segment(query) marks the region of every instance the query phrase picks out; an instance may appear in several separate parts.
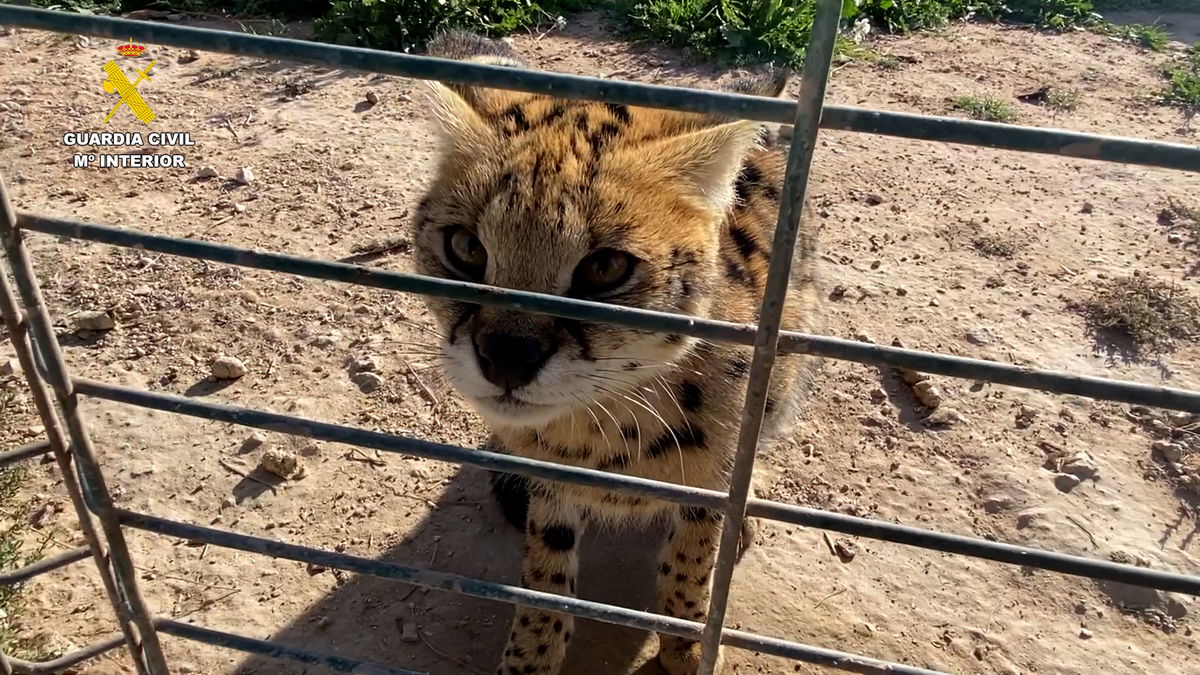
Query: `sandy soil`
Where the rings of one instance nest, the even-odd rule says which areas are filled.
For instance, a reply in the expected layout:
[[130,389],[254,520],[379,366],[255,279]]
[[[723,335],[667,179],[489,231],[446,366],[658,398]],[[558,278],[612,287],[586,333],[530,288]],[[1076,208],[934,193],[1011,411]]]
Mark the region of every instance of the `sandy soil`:
[[[1197,346],[1142,360],[1095,338],[1070,306],[1101,279],[1141,271],[1196,293],[1196,251],[1156,222],[1167,198],[1197,201],[1200,178],[1182,173],[844,133],[824,133],[812,191],[824,253],[819,271],[846,292],[826,305],[830,332],[1010,363],[1200,388]],[[192,133],[187,169],[73,169],[64,131],[98,131],[112,101],[99,84],[115,42],[23,31],[0,38],[1,168],[19,209],[328,259],[349,257],[358,245],[398,234],[428,175],[434,145],[416,81],[271,63],[150,46],[154,79],[140,88],[165,130]],[[1123,406],[935,377],[962,423],[930,431],[895,376],[866,366],[830,362],[795,437],[761,460],[761,483],[772,498],[935,529],[1200,574],[1195,499],[1179,489],[1150,450],[1154,435]],[[417,298],[33,235],[39,273],[74,372],[102,380],[466,445],[479,443],[484,429],[427,367],[427,317]],[[864,540],[849,563],[835,556],[820,531],[769,524],[737,573],[730,617],[735,627],[958,673],[1196,673],[1195,600]],[[249,430],[89,400],[87,409],[94,438],[119,505],[185,521],[515,583],[519,541],[491,505],[482,471],[267,435],[264,446],[246,448]],[[132,532],[128,536],[152,610],[206,626],[445,674],[492,672],[511,612],[507,606]],[[875,43],[898,67],[858,62],[838,66],[829,93],[831,102],[924,113],[950,113],[950,97],[986,93],[1009,99],[1049,82],[1081,91],[1081,108],[1063,115],[1014,101],[1022,123],[1196,144],[1177,112],[1152,102],[1163,57],[1087,33],[1060,35],[961,25],[943,32]],[[514,39],[536,65],[555,70],[703,87],[729,75],[666,50],[628,41],[604,17],[584,14],[557,32]],[[82,646],[113,631],[111,612],[85,564],[29,584],[22,633],[56,651]],[[585,546],[581,596],[638,608],[652,604],[651,534],[633,532],[590,535]],[[652,639],[638,632],[588,622],[580,629],[571,674],[655,673]],[[320,673],[165,637],[176,673]],[[25,495],[51,552],[77,541],[76,522],[55,475],[38,465]],[[17,379],[4,378],[3,448],[31,440],[41,431]],[[271,447],[299,451],[307,476],[268,487],[228,469],[250,470]],[[1047,450],[1090,453],[1100,474],[1063,493],[1046,466]],[[749,653],[731,652],[730,673],[825,672]],[[230,385],[208,380],[208,364],[221,353],[243,358],[250,372]],[[73,333],[73,316],[84,310],[110,310],[118,328],[102,334]],[[374,358],[383,386],[365,393],[350,379],[351,362]],[[1013,245],[1012,257],[984,256],[973,243],[984,235]],[[402,270],[409,266],[403,248],[369,263]],[[125,673],[120,654],[83,672]],[[144,129],[123,110],[108,126],[123,132]],[[229,180],[240,166],[254,170],[249,186]],[[216,167],[220,178],[194,179],[201,166]],[[401,639],[406,623],[420,627],[416,642]],[[0,363],[12,352],[3,335]]]

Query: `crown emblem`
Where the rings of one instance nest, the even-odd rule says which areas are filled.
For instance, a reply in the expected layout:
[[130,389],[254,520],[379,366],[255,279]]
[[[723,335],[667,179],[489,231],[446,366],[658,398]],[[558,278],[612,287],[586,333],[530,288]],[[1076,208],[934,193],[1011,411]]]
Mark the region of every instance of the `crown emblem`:
[[142,55],[146,48],[142,45],[133,44],[131,37],[129,43],[119,45],[115,48],[119,55],[126,57],[136,57]]

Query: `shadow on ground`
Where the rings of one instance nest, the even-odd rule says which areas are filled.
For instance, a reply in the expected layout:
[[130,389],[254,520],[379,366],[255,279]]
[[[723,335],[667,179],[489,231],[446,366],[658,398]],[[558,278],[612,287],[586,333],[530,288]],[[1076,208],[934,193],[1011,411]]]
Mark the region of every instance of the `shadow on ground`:
[[[506,604],[442,591],[427,590],[375,577],[350,575],[348,581],[311,606],[302,616],[270,637],[286,645],[442,675],[496,672],[513,610]],[[520,535],[502,517],[491,499],[486,472],[466,466],[448,484],[436,507],[408,533],[405,539],[387,551],[382,559],[399,563],[432,568],[440,571],[513,584],[519,579]],[[651,573],[660,543],[660,533],[650,529],[615,532],[589,532],[581,546],[580,596],[584,598],[639,609],[652,609],[655,575]],[[656,651],[656,639],[641,631],[590,621],[580,621],[564,672],[594,675],[624,675],[640,665],[639,675],[661,674],[656,662],[644,666],[642,652],[651,655]],[[335,670],[251,656],[233,670],[238,675],[324,675]],[[404,638],[405,624],[415,622],[420,635]]]

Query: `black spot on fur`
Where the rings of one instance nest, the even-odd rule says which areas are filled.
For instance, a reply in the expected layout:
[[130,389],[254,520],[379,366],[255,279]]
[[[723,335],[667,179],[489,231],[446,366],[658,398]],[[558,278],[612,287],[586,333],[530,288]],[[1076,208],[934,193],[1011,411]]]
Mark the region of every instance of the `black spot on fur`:
[[566,578],[564,574],[556,572],[552,574],[551,579],[551,583],[558,585],[564,585],[566,582]]
[[539,570],[534,570],[531,572],[531,576],[534,582],[541,582],[545,580],[545,575],[543,571]]
[[564,525],[553,525],[546,528],[542,534],[542,539],[546,546],[551,549],[557,551],[569,551],[574,547],[576,540],[576,536],[575,532],[571,527]]
[[500,116],[501,120],[511,120],[517,133],[528,131],[531,127],[520,104],[514,104],[504,111]]
[[524,627],[528,627],[530,623],[529,617],[527,616],[521,616],[520,619],[520,625]]
[[545,655],[548,650],[548,645],[543,644],[537,647],[537,655]]
[[721,253],[721,261],[726,277],[735,282],[751,288],[755,288],[755,283],[754,279],[747,268],[740,262],[723,253]]
[[519,658],[523,657],[525,654],[524,650],[520,647],[514,646],[511,650],[511,654],[516,657]]
[[675,578],[676,582],[682,582],[686,581],[688,577],[687,576],[686,574],[678,573],[680,574],[676,574]]
[[592,150],[593,158],[597,157],[608,142],[618,134],[620,130],[618,126],[610,122],[605,122],[593,133],[589,136],[588,141]]
[[773,398],[768,396],[765,403],[765,411],[767,415],[773,413],[776,407],[776,402]]
[[569,642],[571,638],[571,633],[570,631],[566,631],[563,633],[563,637],[564,643]]
[[703,404],[703,391],[696,383],[685,381],[680,386],[680,402],[683,408],[689,411],[697,411]]
[[690,600],[685,602],[685,607],[689,609],[695,608],[696,604],[696,603]]
[[671,571],[671,566],[667,563],[660,563],[659,570],[660,574],[664,575],[669,575]]
[[669,334],[665,336],[664,341],[669,344],[677,344],[681,342],[684,336],[677,334]]
[[748,162],[744,164],[735,184],[735,190],[740,201],[744,203],[749,201],[753,189],[762,186],[763,180],[762,173],[756,165]]
[[632,461],[630,456],[626,454],[621,454],[603,461],[598,464],[597,469],[607,471],[611,471],[615,469],[623,469],[628,467]]
[[760,250],[752,234],[746,230],[740,227],[735,226],[730,229],[730,233],[739,252],[745,259],[748,259]]
[[514,666],[510,666],[509,669],[509,675],[521,675],[520,671]]
[[647,455],[652,458],[658,457],[673,449],[693,447],[703,449],[705,445],[705,433],[700,429],[690,425],[683,428],[671,429],[665,432],[651,443],[646,450]]
[[551,124],[565,116],[566,110],[566,106],[560,102],[552,108],[539,122],[540,125],[547,125]]
[[630,111],[625,105],[609,103],[604,104],[620,124],[627,124],[631,121]]
[[528,479],[518,474],[498,473],[492,473],[490,477],[493,496],[497,501],[506,520],[512,525],[523,531],[526,525],[530,492]]
[[695,522],[716,521],[720,520],[720,514],[704,507],[686,506],[680,509],[681,516],[686,520],[690,522]]
[[563,629],[563,624],[561,620],[556,619],[554,622],[553,627],[554,632],[561,633]]
[[578,130],[582,132],[587,132],[589,128],[589,120],[587,115],[584,113],[579,115],[576,119],[575,125]]
[[639,369],[641,366],[641,364],[635,361],[631,361],[624,364],[623,368],[626,372],[630,372]]
[[749,357],[741,354],[739,354],[730,358],[726,364],[725,371],[731,378],[741,378],[747,375],[751,365],[751,361]]
[[527,675],[531,675],[536,672],[536,665],[528,664],[522,667],[522,673]]

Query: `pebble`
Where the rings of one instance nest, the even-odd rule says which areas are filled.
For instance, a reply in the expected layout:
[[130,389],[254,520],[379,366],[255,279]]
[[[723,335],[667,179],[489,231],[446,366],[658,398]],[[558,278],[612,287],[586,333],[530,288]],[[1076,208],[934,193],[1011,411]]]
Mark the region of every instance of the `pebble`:
[[1002,495],[994,495],[989,497],[984,500],[983,505],[985,512],[992,514],[1011,509],[1017,500],[1011,495]]
[[1182,243],[1184,241],[1184,237],[1180,233],[1176,232],[1172,232],[1168,234],[1167,239],[1168,243],[1174,245]]
[[19,363],[16,359],[8,359],[0,363],[0,376],[9,376],[17,374],[21,371]]
[[926,380],[915,383],[912,387],[914,395],[922,405],[931,410],[937,409],[942,403],[942,394],[935,384],[929,380]]
[[302,444],[297,450],[300,455],[306,457],[312,457],[318,455],[320,451],[320,446],[318,442],[310,440]]
[[366,99],[368,103],[374,105],[379,103],[381,99],[377,93],[373,91],[368,91],[366,95]]
[[254,180],[254,175],[252,170],[248,167],[243,167],[238,169],[235,175],[235,180],[244,185],[250,185]]
[[243,362],[235,357],[225,356],[221,356],[212,362],[210,369],[213,376],[218,379],[237,379],[245,375],[247,371]]
[[838,539],[834,545],[834,549],[839,558],[844,562],[850,562],[855,558],[858,552],[857,546],[853,542],[843,539]]
[[275,475],[286,479],[296,474],[299,468],[299,460],[296,455],[274,447],[265,452],[259,462],[258,468]]
[[1080,639],[1090,639],[1094,634],[1092,630],[1085,628],[1081,628],[1079,633]]
[[178,63],[183,64],[194,62],[200,58],[200,54],[195,50],[187,50],[177,59]]
[[1173,426],[1180,427],[1184,427],[1192,424],[1195,420],[1195,416],[1191,413],[1180,411],[1168,413],[1168,420]]
[[383,385],[384,381],[378,374],[371,372],[366,371],[357,373],[350,378],[356,384],[363,393],[369,393],[376,390]]
[[1088,479],[1097,477],[1100,471],[1099,466],[1092,457],[1085,452],[1080,451],[1064,461],[1061,466],[1061,472],[1073,475],[1081,479]]
[[925,419],[925,424],[933,426],[943,426],[947,427],[952,426],[966,422],[966,417],[954,409],[940,407]]
[[1061,492],[1068,493],[1080,484],[1081,480],[1077,476],[1066,473],[1056,473],[1054,476],[1054,484]]
[[244,440],[241,447],[241,452],[245,453],[256,449],[266,443],[266,437],[261,433],[255,432]]
[[854,334],[854,339],[858,341],[867,343],[874,344],[874,341],[870,335],[870,334],[864,331],[859,331]]
[[76,315],[74,322],[76,330],[104,331],[113,329],[116,324],[114,319],[107,311],[87,311]]
[[976,345],[983,346],[991,344],[995,341],[995,337],[989,330],[981,328],[973,330],[967,333],[966,338],[968,342]]
[[230,496],[226,496],[221,503],[221,507],[222,509],[235,507],[237,503],[234,497]]
[[1177,443],[1161,440],[1152,442],[1152,451],[1158,452],[1167,463],[1175,463],[1181,460],[1183,453],[1183,446]]
[[348,370],[353,374],[364,372],[378,372],[378,363],[371,356],[355,357],[349,365]]
[[1022,405],[1016,416],[1016,426],[1019,428],[1028,428],[1032,423],[1038,414],[1037,410],[1028,406]]
[[1034,508],[1022,511],[1017,514],[1017,529],[1023,529],[1028,528],[1038,521],[1042,519],[1047,515],[1048,511],[1044,509]]
[[196,172],[196,178],[201,179],[214,178],[220,174],[215,167],[209,166],[203,166]]
[[870,392],[870,396],[873,401],[878,402],[883,400],[887,398],[887,394],[886,390],[881,387],[876,387]]

